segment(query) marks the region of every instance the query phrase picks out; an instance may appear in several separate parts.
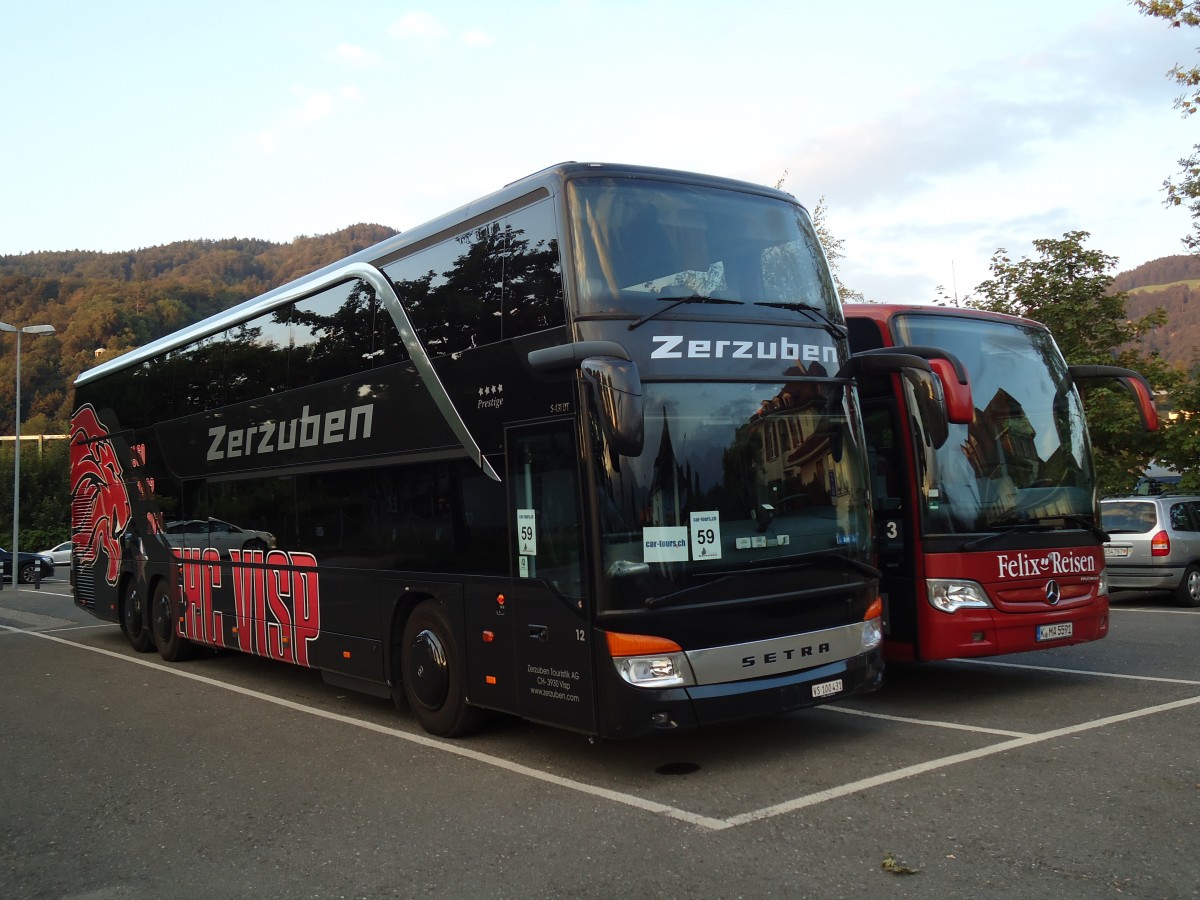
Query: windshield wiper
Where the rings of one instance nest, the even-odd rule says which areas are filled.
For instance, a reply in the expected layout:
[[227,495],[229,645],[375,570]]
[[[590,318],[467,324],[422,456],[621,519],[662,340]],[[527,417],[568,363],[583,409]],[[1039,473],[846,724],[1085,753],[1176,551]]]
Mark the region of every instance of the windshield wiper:
[[802,302],[756,302],[754,305],[791,310],[806,313],[818,320],[829,334],[838,339],[845,339],[848,335],[848,329],[832,320],[820,307]]
[[1110,540],[1110,535],[1081,516],[1074,514],[1063,515],[1046,517],[1012,525],[994,526],[995,530],[988,534],[960,545],[960,552],[966,552],[978,548],[1009,534],[1023,532],[1036,532],[1053,530],[1056,522],[1071,525],[1089,532],[1102,542]]
[[1110,534],[1102,528],[1098,527],[1087,519],[1082,516],[1074,514],[1067,514],[1062,517],[1065,522],[1075,525],[1089,532],[1102,542],[1106,542],[1111,539]]
[[742,301],[705,296],[697,294],[693,294],[688,296],[677,298],[666,305],[630,323],[627,330],[632,331],[646,322],[683,304],[696,303],[732,305],[742,305]]

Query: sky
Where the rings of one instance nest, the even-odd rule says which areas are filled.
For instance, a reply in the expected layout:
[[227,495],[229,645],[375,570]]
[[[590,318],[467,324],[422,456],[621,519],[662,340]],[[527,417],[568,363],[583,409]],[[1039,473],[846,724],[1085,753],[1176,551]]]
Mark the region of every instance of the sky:
[[851,4],[802,0],[641,0],[470,0],[190,3],[45,0],[8,5],[0,74],[0,255],[52,250],[126,251],[183,240],[251,237],[280,242],[371,221],[403,231],[565,159],[663,166],[782,186],[811,209],[823,202],[827,228],[842,244],[841,281],[873,301],[932,302],[939,292],[964,298],[989,276],[992,255],[1002,248],[1014,259],[1035,254],[1031,241],[1086,230],[1088,247],[1118,258],[1114,273],[1179,252],[1192,224],[1186,210],[1165,208],[1162,186],[1200,138],[1200,117],[1180,117],[1170,67],[1197,61],[1200,29],[1172,29],[1121,0],[860,0]]

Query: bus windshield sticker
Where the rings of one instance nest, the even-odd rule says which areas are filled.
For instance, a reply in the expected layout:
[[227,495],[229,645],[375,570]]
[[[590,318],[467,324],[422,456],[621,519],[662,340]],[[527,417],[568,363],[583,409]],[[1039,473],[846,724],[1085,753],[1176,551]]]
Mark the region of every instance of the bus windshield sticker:
[[684,526],[672,526],[668,527],[643,527],[644,562],[666,562],[689,561],[688,527]]
[[707,511],[703,512],[692,512],[690,519],[690,538],[693,551],[693,558],[697,560],[719,559],[722,555],[722,548],[719,515],[719,511]]
[[519,548],[518,553],[523,556],[537,556],[537,544],[535,510],[531,509],[517,509],[517,521],[519,540]]

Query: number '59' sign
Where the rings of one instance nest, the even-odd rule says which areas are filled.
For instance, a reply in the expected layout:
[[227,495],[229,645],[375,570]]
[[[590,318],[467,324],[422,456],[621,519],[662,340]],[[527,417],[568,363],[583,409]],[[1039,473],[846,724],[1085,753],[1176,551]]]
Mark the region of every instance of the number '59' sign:
[[517,509],[518,554],[532,556],[537,556],[537,542],[535,509]]
[[722,555],[722,550],[719,512],[715,511],[692,512],[690,523],[690,545],[693,559],[719,559]]

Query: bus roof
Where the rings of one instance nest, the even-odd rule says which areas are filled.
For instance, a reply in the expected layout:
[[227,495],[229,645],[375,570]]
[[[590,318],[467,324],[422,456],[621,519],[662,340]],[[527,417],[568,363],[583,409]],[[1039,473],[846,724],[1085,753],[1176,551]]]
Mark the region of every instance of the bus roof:
[[666,180],[757,193],[797,203],[792,195],[771,187],[722,177],[662,168],[604,163],[570,161],[545,168],[508,184],[496,191],[408,230],[225,310],[80,373],[74,384],[82,384],[142,362],[222,331],[239,322],[267,312],[305,294],[307,286],[351,263],[385,264],[403,256],[415,245],[427,245],[451,236],[497,216],[529,204],[539,197],[555,196],[563,184],[574,178],[601,176],[618,178]]
[[864,303],[847,303],[843,305],[844,315],[848,318],[852,316],[862,317],[884,322],[890,321],[894,316],[901,314],[936,315],[947,315],[990,320],[1039,328],[1047,328],[1043,323],[1021,316],[966,307],[949,307],[930,304],[906,303]]

